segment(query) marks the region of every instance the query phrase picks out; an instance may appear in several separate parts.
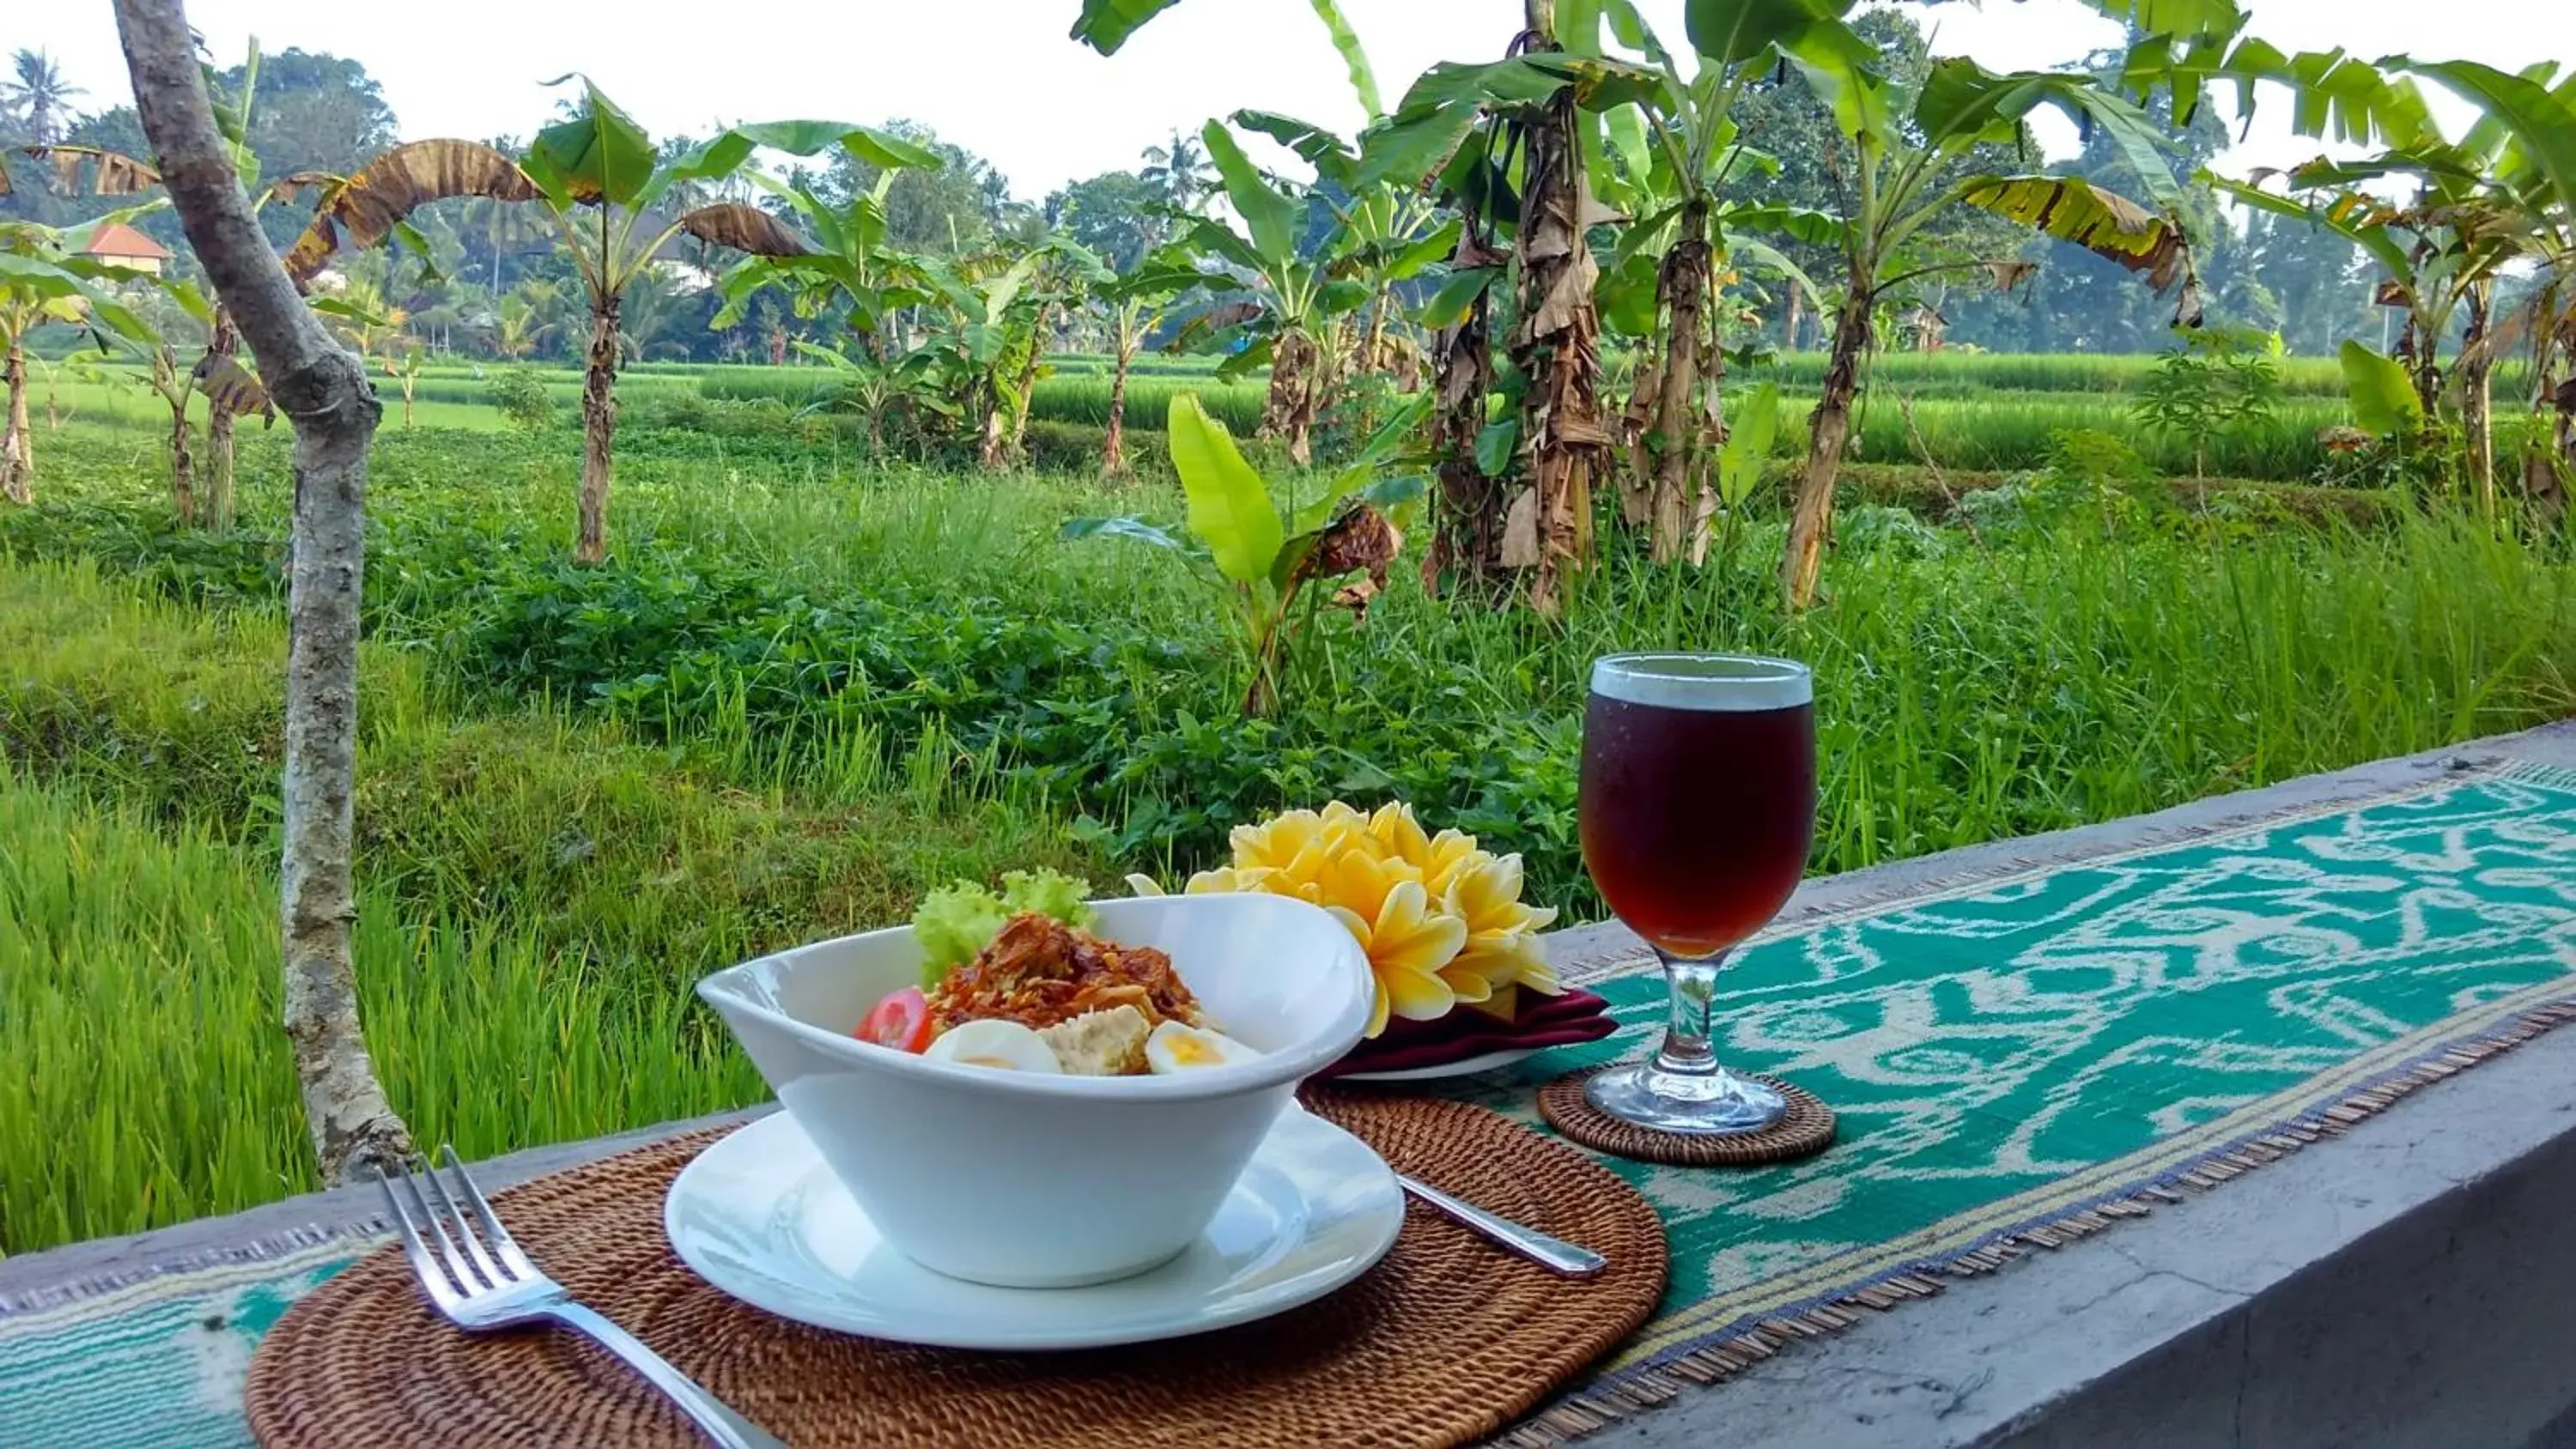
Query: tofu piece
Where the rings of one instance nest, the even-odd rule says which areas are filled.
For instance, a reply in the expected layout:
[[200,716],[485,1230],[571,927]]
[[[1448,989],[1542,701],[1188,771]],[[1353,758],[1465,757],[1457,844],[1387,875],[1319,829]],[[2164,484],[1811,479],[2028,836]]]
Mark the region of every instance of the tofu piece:
[[1067,1075],[1111,1076],[1141,1074],[1148,1071],[1144,1048],[1151,1030],[1146,1017],[1135,1006],[1123,1004],[1111,1008],[1092,1011],[1039,1031],[1053,1052]]

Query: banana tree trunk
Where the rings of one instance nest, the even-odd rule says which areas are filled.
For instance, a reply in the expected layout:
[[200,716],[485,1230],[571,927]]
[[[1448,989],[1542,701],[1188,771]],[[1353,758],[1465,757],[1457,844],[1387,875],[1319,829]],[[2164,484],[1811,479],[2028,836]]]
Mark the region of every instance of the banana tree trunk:
[[578,505],[578,529],[574,559],[577,564],[596,565],[605,561],[607,516],[616,415],[614,384],[619,362],[619,299],[613,297],[594,312],[594,324],[587,352],[582,411],[584,430],[583,464]]
[[1386,314],[1392,300],[1390,286],[1381,282],[1371,300],[1368,324],[1358,369],[1361,374],[1374,374],[1383,370],[1385,363],[1383,356]]
[[[212,529],[229,528],[234,514],[235,451],[235,418],[229,408],[210,396],[207,438],[208,451],[205,523]],[[208,356],[231,359],[238,349],[238,333],[227,309],[216,306],[207,350]]]
[[1705,484],[1695,417],[1703,320],[1710,289],[1712,251],[1706,238],[1707,208],[1694,201],[1681,214],[1677,238],[1666,254],[1659,272],[1658,300],[1666,322],[1666,341],[1652,429],[1655,468],[1650,500],[1650,557],[1656,564],[1668,564],[1690,553],[1695,564],[1705,545],[1693,547]]
[[1316,344],[1301,331],[1293,328],[1280,333],[1274,344],[1272,368],[1264,410],[1256,436],[1286,439],[1291,457],[1301,465],[1310,462],[1314,383],[1312,374],[1319,359]]
[[1027,424],[1033,408],[1034,388],[1047,341],[1051,315],[1050,304],[1041,301],[1033,322],[1028,354],[1019,379],[1018,395],[1014,404],[1008,443],[1010,453],[1015,457],[1023,455]]
[[28,415],[26,362],[22,338],[13,337],[7,350],[4,365],[0,365],[0,386],[5,386],[8,396],[5,432],[0,432],[0,497],[22,505],[32,501],[32,437]]
[[[1424,583],[1431,592],[1494,599],[1502,594],[1501,542],[1506,520],[1502,482],[1484,473],[1476,458],[1476,443],[1486,420],[1487,399],[1493,388],[1489,290],[1477,296],[1464,319],[1440,340],[1434,378],[1435,408],[1431,421],[1439,490],[1435,506],[1435,533],[1423,565]],[[1456,255],[1460,265],[1492,255],[1481,233],[1481,219],[1470,215]]]
[[1112,387],[1109,400],[1107,425],[1102,454],[1102,470],[1104,475],[1114,477],[1123,474],[1126,469],[1123,447],[1124,415],[1127,385],[1134,348],[1122,342],[1117,345]]
[[[1592,207],[1578,135],[1579,116],[1574,91],[1569,85],[1524,130],[1526,184],[1516,245],[1521,267],[1520,324],[1511,341],[1512,360],[1530,384],[1522,400],[1521,432],[1530,462],[1530,488],[1514,503],[1504,540],[1504,562],[1531,568],[1531,605],[1545,616],[1560,613],[1571,574],[1585,565],[1591,550],[1593,483],[1609,474],[1613,438],[1599,401],[1598,316],[1593,300],[1598,268],[1584,234]],[[1549,0],[1528,0],[1534,28],[1551,18]],[[1542,49],[1555,49],[1541,28]]]
[[2493,461],[2490,329],[2492,298],[2488,282],[2472,283],[2465,296],[2467,314],[2458,371],[2469,480],[2483,517],[2494,518],[2497,506]]
[[1636,351],[1629,399],[1619,418],[1622,445],[1626,451],[1625,465],[1620,472],[1618,487],[1620,520],[1625,529],[1644,532],[1652,522],[1656,448],[1654,429],[1662,387],[1663,366],[1657,350],[1658,339],[1650,335],[1641,339]]
[[1864,277],[1856,275],[1837,317],[1832,354],[1812,420],[1810,452],[1797,489],[1783,563],[1783,589],[1787,606],[1794,611],[1809,608],[1815,597],[1823,549],[1830,537],[1834,496],[1840,462],[1849,434],[1850,408],[1858,389],[1858,368],[1872,341],[1871,300]]
[[1785,283],[1785,309],[1783,351],[1792,351],[1796,349],[1802,316],[1802,289],[1792,280]]

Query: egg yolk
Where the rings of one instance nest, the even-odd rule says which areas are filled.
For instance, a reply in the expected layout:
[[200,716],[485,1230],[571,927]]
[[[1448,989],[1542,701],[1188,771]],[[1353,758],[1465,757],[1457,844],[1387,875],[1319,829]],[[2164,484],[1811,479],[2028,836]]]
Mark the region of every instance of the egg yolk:
[[1214,1064],[1221,1061],[1221,1055],[1202,1040],[1175,1032],[1167,1041],[1166,1048],[1175,1063],[1190,1066]]

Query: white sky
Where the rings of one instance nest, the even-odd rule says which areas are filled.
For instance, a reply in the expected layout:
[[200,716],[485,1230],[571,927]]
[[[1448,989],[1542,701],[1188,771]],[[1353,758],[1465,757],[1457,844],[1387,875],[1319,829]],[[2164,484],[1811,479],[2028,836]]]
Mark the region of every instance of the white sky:
[[[999,165],[1021,198],[1035,200],[1068,180],[1136,164],[1140,149],[1239,107],[1265,107],[1351,131],[1362,119],[1339,62],[1305,0],[1187,0],[1139,33],[1116,57],[1102,58],[1065,37],[1079,0],[778,0],[741,10],[668,0],[442,0],[433,6],[316,3],[312,0],[198,0],[187,8],[215,57],[230,64],[254,34],[271,50],[295,46],[359,59],[380,82],[405,136],[527,134],[549,117],[554,97],[539,81],[583,69],[655,134],[705,131],[722,122],[809,117],[873,123],[895,116],[919,120]],[[2544,57],[2576,65],[2576,2],[2550,0],[2250,0],[2254,31],[2289,51],[2339,46],[2367,58],[2405,50],[2423,58],[2468,58],[2514,70]],[[1519,0],[1344,0],[1344,9],[1370,52],[1388,105],[1433,61],[1494,59],[1518,25]],[[2045,67],[2119,41],[2118,28],[2072,0],[1987,0],[1925,9],[1938,53],[1970,54],[1996,69]],[[129,89],[106,0],[10,0],[6,44],[52,51],[91,110],[127,100]],[[2290,135],[2280,105],[2259,109],[2254,134],[2221,163],[2228,170],[2305,161],[2319,147]],[[1681,0],[1639,0],[1669,44],[1682,46]]]

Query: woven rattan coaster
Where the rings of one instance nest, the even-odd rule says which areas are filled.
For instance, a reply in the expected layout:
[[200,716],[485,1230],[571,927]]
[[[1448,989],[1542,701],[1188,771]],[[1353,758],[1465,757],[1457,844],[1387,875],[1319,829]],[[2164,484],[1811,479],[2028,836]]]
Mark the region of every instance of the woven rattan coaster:
[[[722,1133],[699,1133],[611,1158],[499,1194],[498,1211],[530,1253],[579,1298],[637,1334],[724,1401],[798,1449],[867,1445],[1116,1446],[1449,1446],[1484,1438],[1527,1411],[1646,1320],[1662,1291],[1666,1261],[1661,1222],[1643,1197],[1586,1156],[1465,1103],[1317,1091],[1309,1105],[1371,1142],[1394,1166],[1494,1210],[1608,1254],[1611,1269],[1587,1283],[1554,1278],[1414,1203],[1389,1257],[1346,1288],[1287,1314],[1211,1334],[1120,1349],[1017,1355],[918,1348],[806,1328],[736,1302],[696,1278],[671,1254],[661,1226],[665,1191],[681,1167]],[[271,1449],[431,1449],[435,1446],[697,1446],[704,1442],[630,1371],[567,1330],[468,1337],[432,1316],[399,1252],[387,1247],[353,1265],[298,1302],[263,1339],[249,1373],[246,1411],[257,1438]]]
[[1584,1096],[1585,1082],[1603,1067],[1594,1067],[1557,1077],[1540,1088],[1537,1105],[1546,1121],[1569,1139],[1602,1152],[1632,1159],[1687,1166],[1756,1166],[1796,1160],[1823,1151],[1833,1140],[1836,1118],[1833,1109],[1807,1091],[1775,1077],[1756,1075],[1752,1078],[1778,1089],[1788,1100],[1787,1114],[1772,1127],[1753,1133],[1705,1136],[1660,1132],[1636,1126],[1599,1112]]

